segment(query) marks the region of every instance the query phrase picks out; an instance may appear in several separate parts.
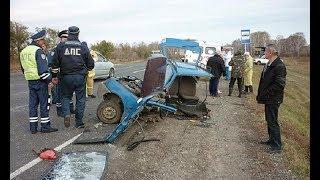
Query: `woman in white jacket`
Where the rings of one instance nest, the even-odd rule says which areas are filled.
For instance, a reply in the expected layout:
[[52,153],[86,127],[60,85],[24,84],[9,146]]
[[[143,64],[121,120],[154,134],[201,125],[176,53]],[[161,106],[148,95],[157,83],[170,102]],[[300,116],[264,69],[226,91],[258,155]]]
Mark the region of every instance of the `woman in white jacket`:
[[225,52],[224,58],[226,70],[226,80],[227,80],[229,81],[231,77],[231,74],[232,66],[229,66],[229,61],[230,63],[231,59],[233,56],[230,50],[228,49],[226,49],[226,54]]

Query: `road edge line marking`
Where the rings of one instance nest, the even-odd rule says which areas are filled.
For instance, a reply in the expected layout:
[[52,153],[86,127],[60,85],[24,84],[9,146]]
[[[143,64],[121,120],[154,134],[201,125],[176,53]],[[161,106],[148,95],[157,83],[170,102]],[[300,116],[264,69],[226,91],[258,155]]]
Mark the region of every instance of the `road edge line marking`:
[[[14,178],[22,173],[32,167],[38,163],[42,161],[42,159],[38,157],[38,158],[35,159],[23,166],[18,169],[12,173],[10,173],[10,180]],[[83,132],[79,134],[65,142],[59,146],[55,148],[54,149],[54,150],[59,151],[70,144],[78,138],[79,136],[83,134]]]

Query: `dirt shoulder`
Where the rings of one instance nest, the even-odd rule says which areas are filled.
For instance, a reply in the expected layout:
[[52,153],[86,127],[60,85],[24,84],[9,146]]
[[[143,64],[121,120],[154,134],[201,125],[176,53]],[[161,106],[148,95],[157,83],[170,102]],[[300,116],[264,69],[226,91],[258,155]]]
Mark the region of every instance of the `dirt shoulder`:
[[[221,78],[220,85],[220,90],[224,93],[218,98],[207,97],[208,107],[211,111],[211,117],[207,122],[211,123],[211,127],[200,127],[195,125],[195,123],[188,120],[180,120],[170,117],[160,119],[158,115],[153,115],[143,116],[140,118],[152,120],[146,124],[144,129],[146,139],[153,138],[157,138],[161,141],[142,143],[132,151],[127,151],[125,146],[139,128],[138,124],[133,124],[113,145],[109,145],[108,152],[109,152],[108,167],[103,179],[205,179],[228,178],[246,179],[250,178],[257,179],[291,179],[295,176],[284,166],[282,154],[268,154],[266,146],[260,145],[258,142],[267,138],[266,127],[260,121],[261,131],[257,131],[255,112],[246,104],[247,98],[238,98],[236,90],[231,97],[227,96],[228,82]],[[261,130],[265,131],[263,136]],[[205,85],[200,88],[205,89]]]

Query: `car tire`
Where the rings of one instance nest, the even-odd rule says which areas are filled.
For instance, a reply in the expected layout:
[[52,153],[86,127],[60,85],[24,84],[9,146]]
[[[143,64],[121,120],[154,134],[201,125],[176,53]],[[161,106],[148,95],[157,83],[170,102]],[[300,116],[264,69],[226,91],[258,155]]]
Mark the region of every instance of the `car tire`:
[[122,111],[120,103],[120,99],[117,97],[113,97],[109,99],[106,99],[100,103],[97,109],[97,113],[98,119],[104,123],[109,124],[119,123],[121,119],[123,111],[122,113]]
[[110,68],[109,73],[109,77],[114,77],[115,70],[113,69],[115,68]]
[[258,60],[257,65],[261,65],[261,62],[259,61]]

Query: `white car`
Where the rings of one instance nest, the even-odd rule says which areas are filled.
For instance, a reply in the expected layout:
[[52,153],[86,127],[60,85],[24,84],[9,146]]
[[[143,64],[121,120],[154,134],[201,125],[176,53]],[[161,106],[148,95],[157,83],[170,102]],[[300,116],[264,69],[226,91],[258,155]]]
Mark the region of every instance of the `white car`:
[[261,56],[259,59],[259,57],[254,59],[254,63],[259,65],[262,64],[267,64],[269,60],[265,58],[265,55]]
[[109,75],[110,77],[114,76],[115,70],[114,64],[104,57],[103,55],[96,51],[91,50],[90,53],[92,56],[95,62],[95,66],[94,68],[95,74],[94,79],[96,79],[107,78]]

